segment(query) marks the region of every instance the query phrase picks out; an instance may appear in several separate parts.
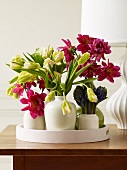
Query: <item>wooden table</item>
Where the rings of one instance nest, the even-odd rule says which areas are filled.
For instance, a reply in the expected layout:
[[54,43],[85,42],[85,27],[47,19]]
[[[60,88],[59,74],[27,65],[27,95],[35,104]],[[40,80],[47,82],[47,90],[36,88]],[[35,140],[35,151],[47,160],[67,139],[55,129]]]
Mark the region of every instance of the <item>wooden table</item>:
[[106,141],[94,143],[76,144],[44,144],[25,142],[17,140],[15,136],[15,126],[9,126],[3,130],[0,134],[0,155],[13,155],[13,169],[16,170],[42,170],[40,169],[47,170],[86,170],[84,169],[91,170],[127,170],[127,130],[118,130],[115,125],[110,125],[110,139]]

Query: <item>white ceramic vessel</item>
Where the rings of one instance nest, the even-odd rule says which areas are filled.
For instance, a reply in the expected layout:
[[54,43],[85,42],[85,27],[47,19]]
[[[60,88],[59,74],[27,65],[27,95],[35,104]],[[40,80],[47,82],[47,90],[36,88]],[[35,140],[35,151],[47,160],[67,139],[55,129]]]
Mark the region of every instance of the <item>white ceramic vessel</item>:
[[118,128],[121,129],[127,129],[127,43],[126,45],[126,52],[124,56],[123,54],[123,58],[122,56],[119,63],[120,67],[121,77],[121,85],[119,89],[109,98],[106,106],[108,112],[112,115],[116,122]]
[[99,119],[97,115],[95,114],[81,114],[80,116],[79,114],[79,118],[78,129],[81,130],[94,129],[98,129],[99,127]]
[[44,116],[38,116],[34,119],[32,118],[29,112],[30,111],[26,111],[24,114],[23,121],[23,125],[25,129],[31,129],[44,130],[45,128],[45,121]]
[[76,107],[73,103],[69,102],[72,108],[72,113],[70,114],[63,115],[62,109],[63,97],[64,96],[55,96],[55,100],[52,101],[47,104],[46,103],[45,110],[45,115],[46,129],[49,130],[74,130],[76,121]]

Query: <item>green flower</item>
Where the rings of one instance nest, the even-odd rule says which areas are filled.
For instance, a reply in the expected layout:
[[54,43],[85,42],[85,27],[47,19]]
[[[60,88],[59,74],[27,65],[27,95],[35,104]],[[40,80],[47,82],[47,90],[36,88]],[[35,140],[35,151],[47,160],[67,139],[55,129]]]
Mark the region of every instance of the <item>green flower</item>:
[[38,63],[27,61],[24,63],[24,68],[34,70],[35,69],[39,69],[40,68],[40,64]]
[[54,91],[50,92],[45,98],[46,103],[47,102],[51,102],[53,99],[55,95],[55,92]]
[[19,69],[23,67],[25,61],[24,58],[23,58],[19,55],[15,55],[17,56],[13,58],[11,62],[10,67],[13,69]]
[[42,54],[43,58],[49,58],[52,53],[53,53],[54,49],[51,47],[47,48],[49,49],[44,48],[42,51]]
[[59,63],[59,66],[61,64],[61,60],[65,59],[64,58],[64,52],[62,51],[63,52],[58,51],[60,52],[55,52],[53,53],[54,61],[57,63],[55,64]]
[[87,52],[83,54],[78,61],[78,65],[83,65],[90,57],[90,53]]
[[97,97],[93,91],[92,89],[87,87],[87,92],[88,98],[91,102],[95,102],[95,104],[98,100]]
[[69,103],[65,100],[64,100],[62,104],[62,107],[63,115],[70,114],[72,113],[72,109]]
[[49,58],[47,58],[44,60],[43,67],[49,70],[49,64],[52,68],[55,63],[54,61]]
[[6,94],[9,96],[13,96],[13,90],[15,87],[16,86],[12,85],[7,89]]
[[17,78],[17,82],[20,84],[23,83],[23,84],[27,82],[34,82],[32,81],[36,80],[36,76],[32,74],[27,72],[28,71],[22,71],[19,75],[18,80]]

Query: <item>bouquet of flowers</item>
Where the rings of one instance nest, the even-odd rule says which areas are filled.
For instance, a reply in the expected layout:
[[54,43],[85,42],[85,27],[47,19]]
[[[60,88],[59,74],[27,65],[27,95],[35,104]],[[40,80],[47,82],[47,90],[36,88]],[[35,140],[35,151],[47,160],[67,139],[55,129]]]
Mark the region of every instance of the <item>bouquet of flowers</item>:
[[[120,76],[120,68],[112,63],[108,60],[106,64],[105,54],[111,54],[110,45],[102,39],[92,38],[87,35],[83,35],[79,34],[77,38],[79,44],[76,46],[72,45],[71,41],[68,39],[66,40],[62,39],[66,46],[60,47],[56,50],[49,46],[47,49],[37,49],[33,54],[27,53],[22,56],[18,55],[12,58],[11,64],[7,64],[10,68],[16,72],[15,77],[9,82],[10,86],[7,90],[8,95],[20,100],[21,103],[27,105],[21,110],[23,111],[28,110],[32,118],[34,119],[38,116],[43,116],[44,114],[45,103],[52,101],[54,98],[54,96],[63,96],[64,98],[63,102],[61,106],[63,115],[72,113],[72,109],[69,103],[66,99],[67,94],[71,91],[73,85],[77,85],[74,91],[73,95],[75,100],[80,107],[82,114],[95,114],[97,109],[97,104],[107,98],[107,89],[104,87],[95,87],[93,81],[96,80],[101,81],[105,79],[113,83],[115,78]],[[61,79],[65,73],[66,75],[65,80]],[[46,88],[48,90],[48,94],[44,93]],[[81,79],[77,80],[78,77],[81,77]],[[22,96],[26,93],[26,97]]]

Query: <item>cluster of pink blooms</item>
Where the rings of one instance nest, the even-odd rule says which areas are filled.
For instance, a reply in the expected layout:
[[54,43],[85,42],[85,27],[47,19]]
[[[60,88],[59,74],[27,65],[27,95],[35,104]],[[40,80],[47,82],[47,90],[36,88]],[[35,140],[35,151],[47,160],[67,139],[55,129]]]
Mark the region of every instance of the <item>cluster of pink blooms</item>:
[[[20,101],[23,105],[24,104],[28,105],[20,110],[24,111],[29,110],[30,112],[31,117],[35,119],[38,116],[43,116],[44,114],[44,103],[46,95],[43,91],[45,87],[44,81],[43,79],[39,79],[37,83],[33,82],[29,83],[31,82],[24,83],[26,84],[24,86],[20,84],[15,84],[15,89],[14,87],[13,92],[18,94],[18,97],[21,97],[23,95],[24,91],[26,91],[27,97],[28,98],[21,98]],[[40,89],[41,89],[42,92],[40,94],[36,92],[34,92],[31,88],[32,86],[36,87],[37,85],[38,84]]]
[[[106,79],[113,83],[115,77],[120,77],[120,67],[118,66],[113,66],[115,65],[108,60],[108,64],[104,61],[106,60],[104,55],[106,54],[110,54],[111,52],[110,47],[108,44],[108,42],[104,42],[104,39],[92,38],[87,35],[83,35],[79,34],[78,35],[77,39],[79,43],[77,46],[78,47],[73,46],[69,39],[66,40],[62,39],[62,41],[67,45],[63,47],[59,47],[59,49],[65,53],[66,61],[68,64],[72,61],[73,61],[76,55],[77,58],[77,51],[80,51],[83,55],[83,53],[88,52],[90,53],[90,58],[85,64],[80,66],[80,68],[83,67],[88,64],[92,63],[92,66],[91,66],[85,71],[80,75],[81,77],[90,78],[96,77],[98,80],[99,81]],[[100,63],[101,61],[101,65]]]

